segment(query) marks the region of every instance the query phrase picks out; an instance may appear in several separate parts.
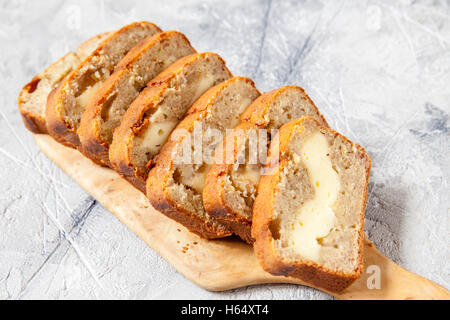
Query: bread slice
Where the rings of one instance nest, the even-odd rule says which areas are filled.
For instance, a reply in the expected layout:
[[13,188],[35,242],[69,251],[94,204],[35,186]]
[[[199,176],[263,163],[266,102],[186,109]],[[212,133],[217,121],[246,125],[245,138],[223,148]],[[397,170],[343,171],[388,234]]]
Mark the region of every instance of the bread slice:
[[216,147],[221,141],[227,130],[232,128],[238,124],[240,116],[253,100],[258,97],[259,93],[250,79],[242,77],[235,77],[210,89],[193,105],[188,114],[178,125],[171,135],[159,154],[154,158],[153,167],[150,171],[147,182],[147,196],[154,207],[166,215],[182,224],[191,231],[205,238],[211,239],[230,235],[230,231],[224,226],[210,218],[204,210],[202,200],[202,191],[206,175]]
[[81,119],[80,127],[78,132],[82,146],[80,150],[95,162],[104,165],[109,165],[109,146],[112,141],[113,131],[120,123],[125,112],[149,81],[178,59],[196,52],[184,35],[175,31],[167,31],[147,38],[133,48],[117,65],[114,72],[103,84],[89,103]]
[[151,81],[131,105],[126,112],[119,127],[115,130],[109,154],[112,167],[123,176],[138,189],[145,193],[145,183],[148,172],[147,164],[159,151],[173,129],[181,120],[191,105],[209,88],[225,80],[229,79],[232,75],[219,55],[212,53],[200,53],[181,58]]
[[[203,194],[204,205],[207,212],[222,223],[230,227],[233,232],[250,244],[254,241],[251,234],[252,208],[256,193],[258,183],[266,149],[266,144],[270,142],[270,130],[277,129],[288,121],[305,116],[312,116],[324,126],[328,126],[325,120],[311,100],[306,94],[302,88],[295,86],[287,86],[266,93],[253,102],[242,116],[242,123],[233,130],[226,138],[220,148],[219,156],[226,154],[222,150],[226,148],[227,159],[223,161],[217,156],[208,174]],[[261,154],[257,158],[254,154],[255,161],[248,161],[251,152],[251,138],[258,147],[252,149]],[[248,153],[245,158],[243,153]]]
[[331,129],[322,126],[311,117],[304,117],[281,126],[276,139],[270,145],[268,160],[265,167],[267,171],[261,177],[253,210],[252,235],[255,239],[254,248],[260,263],[264,269],[271,274],[295,277],[318,287],[337,292],[349,286],[355,279],[359,278],[363,270],[364,214],[371,160],[363,148]]
[[45,109],[47,98],[50,92],[59,85],[60,82],[99,45],[101,41],[107,37],[109,33],[104,33],[93,37],[79,45],[77,51],[68,53],[49,66],[37,75],[27,84],[23,88],[19,95],[18,102],[18,107],[25,126],[28,130],[34,133],[48,133],[46,125],[45,114]]
[[47,101],[46,112],[47,129],[50,135],[60,142],[68,146],[75,147],[79,146],[80,142],[77,133],[81,117],[89,101],[104,81],[110,76],[118,62],[138,43],[145,38],[153,35],[162,31],[155,25],[148,22],[137,22],[126,26],[108,36],[87,58],[72,71],[49,97]]

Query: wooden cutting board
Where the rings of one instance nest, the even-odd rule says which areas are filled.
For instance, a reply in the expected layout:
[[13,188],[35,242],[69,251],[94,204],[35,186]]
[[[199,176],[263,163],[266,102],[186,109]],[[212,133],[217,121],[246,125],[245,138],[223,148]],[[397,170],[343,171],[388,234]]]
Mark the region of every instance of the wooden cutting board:
[[[62,146],[47,135],[35,135],[35,140],[42,152],[113,214],[175,268],[187,278],[201,287],[213,291],[220,291],[257,284],[272,283],[288,283],[300,285],[308,285],[297,279],[273,276],[263,270],[259,265],[252,247],[236,239],[206,240],[191,233],[181,225],[169,219],[154,209],[145,196],[129,184],[114,171],[108,168],[99,167],[73,149]],[[434,283],[402,268],[384,256],[376,249],[371,241],[367,240],[365,244],[364,258],[365,270],[362,277],[341,293],[327,292],[333,296],[340,299],[450,299],[449,291]],[[373,288],[375,284],[373,269],[380,271],[380,289]]]

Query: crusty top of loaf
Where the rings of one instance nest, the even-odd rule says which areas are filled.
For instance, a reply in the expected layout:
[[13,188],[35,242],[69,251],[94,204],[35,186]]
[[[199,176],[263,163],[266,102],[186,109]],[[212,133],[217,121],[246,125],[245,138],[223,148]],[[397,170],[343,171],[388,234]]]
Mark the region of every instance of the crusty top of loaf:
[[[232,75],[225,66],[225,62],[223,60],[218,54],[207,52],[203,52],[190,55],[179,59],[162,72],[157,76],[151,80],[147,86],[133,103],[128,114],[131,116],[134,110],[141,109],[141,113],[137,114],[137,118],[133,117],[133,120],[138,120],[132,123],[134,127],[138,127],[137,124],[144,120],[142,111],[149,114],[153,113],[147,110],[156,110],[160,101],[165,91],[172,86],[172,81],[174,81],[181,75],[197,65],[195,64],[205,59],[211,59],[221,64],[230,77]],[[133,131],[137,133],[137,129]]]
[[[302,110],[303,112],[302,116],[307,115],[315,115],[315,118],[323,125],[328,126],[325,120],[313,102],[301,87],[297,86],[284,86],[284,87],[267,92],[262,95],[256,100],[252,104],[241,117],[241,121],[249,122],[259,126],[278,128],[283,124],[288,121],[298,118],[298,115],[291,115],[298,105],[294,106],[287,104],[283,104],[283,99],[290,96],[300,97],[304,106],[310,107],[310,110]],[[277,120],[277,118],[283,118],[281,119]]]

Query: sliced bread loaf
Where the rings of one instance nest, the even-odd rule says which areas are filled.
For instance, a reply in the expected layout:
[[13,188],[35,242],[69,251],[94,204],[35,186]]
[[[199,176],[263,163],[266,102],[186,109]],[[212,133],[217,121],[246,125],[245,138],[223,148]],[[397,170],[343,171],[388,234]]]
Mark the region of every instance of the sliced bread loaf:
[[[286,122],[305,116],[312,116],[322,125],[327,126],[326,122],[313,103],[301,87],[293,86],[287,86],[266,93],[253,102],[242,116],[242,122],[230,133],[219,147],[221,150],[216,157],[215,162],[211,167],[207,177],[203,195],[204,206],[207,212],[222,223],[229,226],[233,232],[249,243],[253,242],[251,234],[252,209],[260,176],[260,171],[265,159],[267,144],[270,143],[271,130],[277,129]],[[218,158],[227,153],[227,159]],[[250,144],[256,144],[256,148]],[[253,158],[248,157],[252,154]]]
[[45,109],[47,98],[50,92],[59,85],[60,82],[80,63],[108,36],[108,32],[93,37],[79,45],[76,52],[70,52],[49,66],[43,71],[33,78],[22,90],[19,95],[18,106],[23,122],[27,129],[34,133],[48,133],[46,125],[45,114]]
[[161,32],[159,28],[153,24],[148,22],[137,22],[126,26],[108,36],[89,56],[70,73],[52,93],[47,101],[46,112],[47,129],[50,135],[60,142],[68,146],[75,147],[79,146],[80,142],[77,133],[82,114],[85,109],[87,104],[104,81],[110,76],[118,62],[138,43],[145,38]]
[[212,53],[200,53],[181,58],[151,81],[130,106],[123,117],[121,124],[114,132],[109,154],[112,167],[123,176],[138,189],[145,192],[145,182],[147,177],[149,161],[157,154],[174,128],[181,120],[191,105],[209,88],[225,80],[229,79],[232,75],[219,55]]
[[154,159],[147,181],[147,196],[154,207],[166,215],[182,224],[191,231],[205,238],[216,238],[230,235],[228,228],[210,218],[203,209],[202,194],[205,178],[212,160],[216,146],[220,143],[227,130],[237,126],[240,116],[252,101],[258,97],[259,93],[250,79],[241,77],[234,77],[210,89],[198,99],[189,111],[188,115],[181,121],[171,135],[159,154]]
[[113,131],[120,123],[125,112],[146,85],[151,80],[170,65],[180,58],[195,53],[187,38],[181,33],[174,31],[167,31],[147,38],[133,48],[117,65],[114,72],[103,84],[88,104],[86,110],[83,114],[78,132],[82,146],[80,150],[87,156],[97,163],[104,165],[109,165],[109,146],[112,141]]
[[295,277],[316,286],[331,291],[340,291],[347,287],[362,274],[363,268],[364,213],[371,160],[363,148],[331,129],[322,126],[311,117],[304,117],[283,125],[274,141],[270,145],[269,156],[265,167],[267,171],[261,177],[253,210],[252,235],[255,239],[254,248],[262,267],[271,274]]

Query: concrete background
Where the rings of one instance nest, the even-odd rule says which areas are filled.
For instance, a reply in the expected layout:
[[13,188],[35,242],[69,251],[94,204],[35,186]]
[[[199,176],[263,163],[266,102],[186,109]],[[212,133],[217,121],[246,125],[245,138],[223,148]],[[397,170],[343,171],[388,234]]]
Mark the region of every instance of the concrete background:
[[450,133],[449,124],[450,96],[450,3],[445,1],[136,1],[12,1],[1,0],[0,5],[0,161],[0,299],[118,298],[123,299],[185,298],[242,299],[330,299],[327,295],[312,289],[293,285],[262,285],[219,293],[208,292],[189,282],[127,229],[112,215],[40,153],[29,132],[24,129],[16,107],[17,96],[22,86],[46,66],[94,34],[118,28],[132,21],[151,20],[165,30],[176,29],[186,34],[198,51],[215,51],[223,56],[233,74],[253,77],[259,89],[265,91],[289,84],[303,86],[332,126],[367,149],[373,160],[366,214],[366,232],[381,251],[397,263],[448,288],[449,283]]

